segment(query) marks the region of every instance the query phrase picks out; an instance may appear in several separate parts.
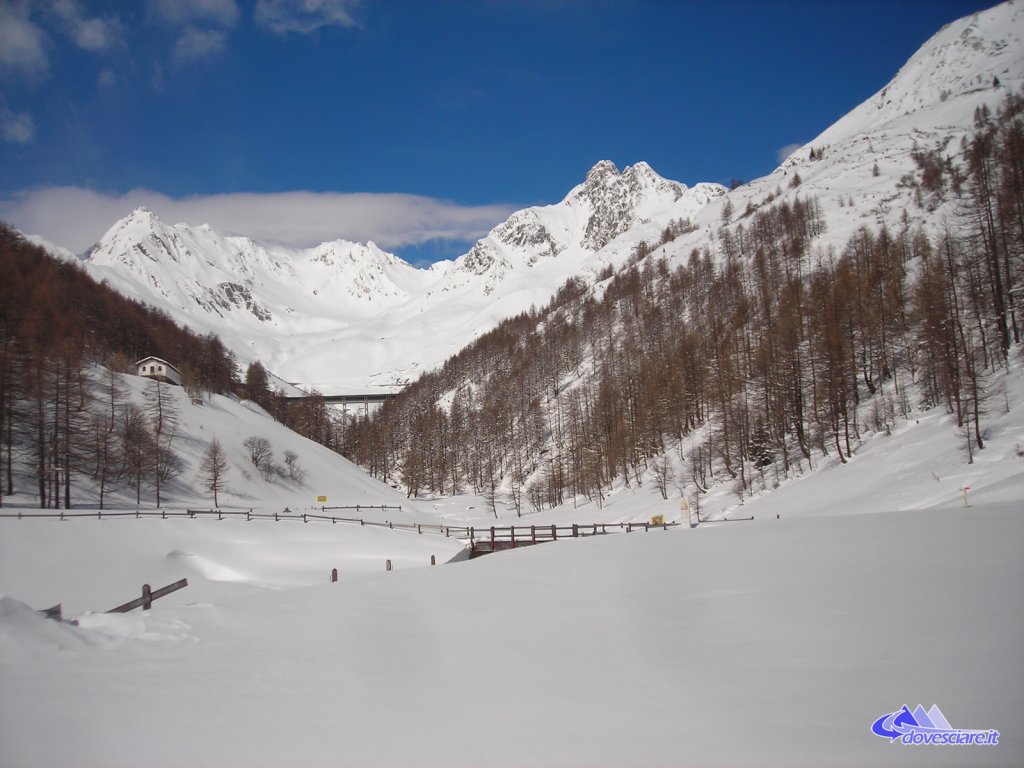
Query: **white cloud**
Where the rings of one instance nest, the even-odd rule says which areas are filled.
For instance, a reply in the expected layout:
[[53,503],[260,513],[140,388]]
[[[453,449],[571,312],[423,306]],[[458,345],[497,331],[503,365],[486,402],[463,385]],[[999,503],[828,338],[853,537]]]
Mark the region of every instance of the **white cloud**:
[[38,77],[46,73],[50,64],[46,49],[47,39],[45,31],[29,19],[30,8],[27,3],[12,3],[0,2],[0,74],[19,76]]
[[791,143],[793,144],[788,144],[777,150],[776,155],[776,161],[780,165],[796,151],[800,149],[803,145],[799,143]]
[[360,242],[373,241],[383,248],[392,250],[439,239],[469,241],[480,238],[514,211],[513,205],[461,206],[451,202],[423,196],[400,194],[286,192],[270,194],[239,193],[175,199],[151,190],[139,189],[120,195],[109,195],[77,187],[45,187],[25,191],[12,199],[0,201],[0,217],[25,233],[38,235],[79,254],[99,240],[109,227],[138,206],[146,206],[167,223],[185,222],[194,225],[209,224],[221,233],[245,235],[261,242],[276,242],[304,248],[339,238]]
[[45,29],[32,18],[34,9],[40,9],[41,21],[67,35],[81,49],[96,52],[107,50],[121,42],[123,28],[118,18],[87,18],[78,0],[53,0],[45,4],[34,4],[25,0],[12,2],[0,1],[0,75],[34,78],[40,78],[48,72],[50,63],[48,49],[53,43]]
[[255,23],[278,35],[290,33],[309,34],[324,26],[337,26],[349,28],[358,26],[350,12],[360,4],[360,0],[258,0],[255,11]]
[[225,28],[233,28],[238,22],[241,13],[235,0],[148,0],[147,7],[149,17],[159,22],[173,26],[183,26],[197,24],[208,24]]
[[[147,0],[147,15],[151,21],[180,30],[171,52],[170,63],[176,67],[205,61],[216,57],[227,48],[228,31],[238,24],[240,13],[236,0]],[[163,89],[164,75],[159,66],[154,78],[154,88],[159,91]]]
[[181,33],[174,46],[171,57],[172,63],[178,66],[210,59],[221,53],[226,48],[226,33],[220,30],[208,29],[200,29],[193,27],[186,27]]
[[76,44],[82,49],[94,51],[100,51],[105,50],[113,46],[117,39],[116,26],[111,21],[96,18],[82,20],[72,29],[72,36]]
[[120,42],[122,31],[121,23],[117,17],[105,18],[87,18],[78,0],[55,0],[50,7],[51,12],[56,15],[62,28],[80,49],[96,52],[108,50]]
[[0,113],[0,137],[5,141],[20,144],[26,144],[33,140],[35,133],[35,125],[31,116],[27,113],[14,113],[3,109]]
[[97,79],[97,84],[101,87],[109,88],[114,86],[118,83],[118,78],[115,72],[109,68],[105,68],[100,73]]

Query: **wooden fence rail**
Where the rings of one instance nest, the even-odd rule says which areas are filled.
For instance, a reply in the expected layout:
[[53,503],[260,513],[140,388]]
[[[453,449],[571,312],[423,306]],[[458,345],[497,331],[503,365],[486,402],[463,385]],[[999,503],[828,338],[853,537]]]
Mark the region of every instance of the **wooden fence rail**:
[[671,522],[654,525],[647,523],[623,522],[625,523],[594,523],[590,524],[552,525],[470,527],[448,527],[446,534],[468,539],[471,553],[476,554],[521,546],[525,546],[568,538],[579,538],[621,532],[664,530],[682,525],[678,522]]

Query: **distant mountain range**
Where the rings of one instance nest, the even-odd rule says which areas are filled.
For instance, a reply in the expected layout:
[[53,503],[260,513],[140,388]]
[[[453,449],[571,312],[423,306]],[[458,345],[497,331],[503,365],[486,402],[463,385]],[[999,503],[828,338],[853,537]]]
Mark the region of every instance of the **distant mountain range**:
[[249,238],[225,236],[207,226],[169,225],[141,207],[114,225],[83,259],[89,272],[123,292],[158,306],[182,323],[202,332],[215,331],[243,362],[258,359],[281,377],[326,392],[379,390],[402,385],[419,370],[435,366],[502,319],[542,303],[571,275],[595,274],[607,265],[620,263],[636,243],[632,233],[645,226],[659,227],[672,220],[688,220],[726,190],[718,184],[700,184],[692,188],[662,178],[643,162],[619,172],[613,164],[600,161],[560,204],[523,209],[495,228],[463,256],[421,270],[369,243],[365,245],[339,240],[303,250],[257,243]]
[[816,198],[826,225],[811,247],[819,254],[844,243],[859,226],[897,226],[910,215],[928,230],[946,217],[951,205],[940,192],[907,183],[929,151],[946,158],[958,154],[960,139],[972,130],[975,109],[994,107],[1009,89],[1019,90],[1024,80],[1024,7],[1013,1],[947,25],[928,41],[885,87],[787,159],[772,174],[729,191],[717,184],[687,185],[664,179],[642,161],[620,171],[610,162],[600,161],[560,203],[517,211],[459,258],[419,269],[375,246],[339,240],[301,251],[220,234],[209,227],[162,223],[153,213],[140,208],[115,224],[83,258],[87,271],[122,292],[155,305],[192,330],[217,333],[243,364],[257,359],[280,377],[326,393],[385,391],[399,387],[437,365],[505,318],[544,304],[570,276],[594,283],[623,266],[641,243],[657,248],[667,227],[677,235],[665,253],[678,259],[709,244],[722,225],[742,237],[743,218],[767,202]]

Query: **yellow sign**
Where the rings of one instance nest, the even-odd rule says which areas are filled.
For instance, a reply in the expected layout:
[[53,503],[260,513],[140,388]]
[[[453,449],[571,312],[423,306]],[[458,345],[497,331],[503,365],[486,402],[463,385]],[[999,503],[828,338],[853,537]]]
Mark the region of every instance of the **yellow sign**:
[[317,503],[326,503],[327,501],[327,496],[321,495],[317,497]]
[[664,525],[664,515],[656,515],[651,517],[650,524],[653,525]]

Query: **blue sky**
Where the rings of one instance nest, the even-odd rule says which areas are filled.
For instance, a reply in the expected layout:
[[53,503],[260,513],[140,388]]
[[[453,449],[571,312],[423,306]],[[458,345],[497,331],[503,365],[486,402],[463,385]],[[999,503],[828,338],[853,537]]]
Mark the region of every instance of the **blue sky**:
[[139,203],[162,216],[304,246],[327,238],[370,239],[417,262],[458,255],[514,208],[559,201],[602,158],[624,166],[644,159],[663,176],[687,183],[757,178],[776,167],[783,147],[806,142],[885,84],[914,51],[945,23],[993,4],[966,0],[771,0],[726,2],[505,0],[119,0],[0,0],[0,218],[79,252]]

